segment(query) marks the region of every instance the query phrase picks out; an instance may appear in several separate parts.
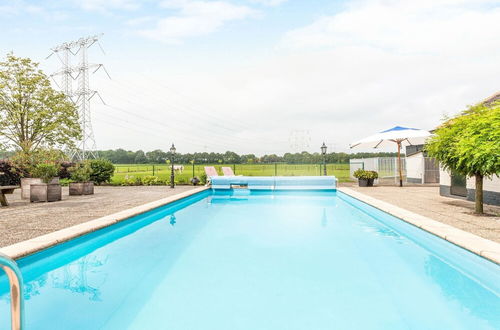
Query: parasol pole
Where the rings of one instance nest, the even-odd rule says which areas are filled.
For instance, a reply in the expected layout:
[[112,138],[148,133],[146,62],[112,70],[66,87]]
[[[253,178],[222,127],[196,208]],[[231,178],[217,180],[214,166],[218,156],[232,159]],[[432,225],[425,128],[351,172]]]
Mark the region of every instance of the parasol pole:
[[403,185],[402,167],[401,164],[401,140],[397,140],[398,152],[398,166],[400,181],[399,179],[400,187],[404,186]]

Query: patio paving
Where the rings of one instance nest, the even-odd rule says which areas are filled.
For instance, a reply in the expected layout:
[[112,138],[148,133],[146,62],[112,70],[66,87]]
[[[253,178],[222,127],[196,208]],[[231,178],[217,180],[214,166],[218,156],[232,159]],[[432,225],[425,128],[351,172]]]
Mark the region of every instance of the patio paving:
[[405,209],[474,234],[493,241],[500,242],[500,206],[484,205],[485,215],[478,215],[474,214],[474,203],[463,199],[458,199],[440,196],[438,186],[427,186],[420,185],[400,187],[394,186],[357,187],[357,184],[349,183],[345,183],[344,186],[377,199],[390,203]]
[[63,187],[63,200],[58,202],[44,203],[30,203],[26,200],[21,199],[20,189],[16,190],[14,194],[6,196],[10,205],[6,207],[0,207],[0,247],[2,247],[52,232],[127,209],[160,199],[192,189],[192,186],[177,186],[174,190],[167,186],[137,186],[125,187],[95,186],[95,195],[79,196],[68,196],[68,187]]

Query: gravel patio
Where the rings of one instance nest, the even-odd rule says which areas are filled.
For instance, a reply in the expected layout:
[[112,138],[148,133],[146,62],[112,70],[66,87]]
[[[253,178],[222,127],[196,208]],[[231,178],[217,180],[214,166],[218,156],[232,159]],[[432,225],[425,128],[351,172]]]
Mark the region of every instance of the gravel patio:
[[95,195],[79,196],[68,196],[68,187],[63,187],[63,200],[58,202],[44,203],[31,203],[27,200],[21,199],[20,189],[16,189],[13,195],[7,195],[10,206],[0,208],[0,247],[2,247],[52,232],[81,223],[160,199],[192,189],[194,186],[178,186],[173,189],[167,186],[126,186],[122,187],[110,186],[95,186]]

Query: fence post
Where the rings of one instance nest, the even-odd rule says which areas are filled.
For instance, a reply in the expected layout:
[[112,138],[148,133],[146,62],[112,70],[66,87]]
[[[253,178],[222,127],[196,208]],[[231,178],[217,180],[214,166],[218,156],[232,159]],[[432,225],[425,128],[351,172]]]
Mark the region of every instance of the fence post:
[[275,176],[277,176],[277,163],[276,162],[274,163],[275,167],[274,165],[275,169]]
[[153,165],[152,168],[153,176],[155,176],[155,165]]
[[195,162],[193,159],[192,164],[192,169],[193,179],[195,176]]
[[236,173],[236,165],[237,164],[233,163],[233,171],[235,175]]

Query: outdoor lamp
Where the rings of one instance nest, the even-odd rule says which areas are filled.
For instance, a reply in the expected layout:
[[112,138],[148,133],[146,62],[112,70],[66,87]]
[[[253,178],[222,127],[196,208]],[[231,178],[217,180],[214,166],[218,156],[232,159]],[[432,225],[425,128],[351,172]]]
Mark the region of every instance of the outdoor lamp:
[[176,149],[173,143],[170,149],[171,155],[171,175],[170,179],[171,179],[170,187],[173,188],[175,187],[175,183],[174,166],[174,155],[176,151]]
[[321,147],[321,152],[323,156],[323,175],[326,176],[327,176],[326,161],[326,157],[327,147],[324,141]]
[[323,142],[322,146],[321,147],[321,151],[322,155],[326,155],[327,149],[327,147],[325,143]]

